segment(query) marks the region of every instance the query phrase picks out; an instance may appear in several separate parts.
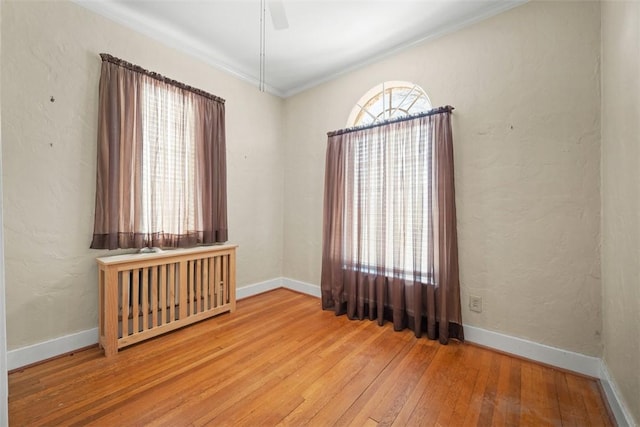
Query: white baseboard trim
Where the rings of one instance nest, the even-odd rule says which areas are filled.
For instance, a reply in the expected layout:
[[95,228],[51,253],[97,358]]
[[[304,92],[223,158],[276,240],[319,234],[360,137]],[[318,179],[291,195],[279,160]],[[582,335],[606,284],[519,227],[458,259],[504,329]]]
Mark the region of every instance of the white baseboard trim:
[[321,295],[320,286],[288,278],[280,277],[277,278],[254,284],[237,288],[237,298],[238,300],[280,288],[284,288],[288,289],[319,298]]
[[[601,359],[553,347],[516,337],[464,324],[465,339],[470,342],[536,361],[600,379],[607,399],[618,424],[623,427],[636,425],[624,403],[617,387],[610,375],[606,365]],[[98,343],[98,328],[88,330],[53,339],[7,352],[7,369],[12,370]],[[236,293],[238,300],[280,288],[284,288],[317,297],[321,296],[320,286],[284,277],[279,277],[273,279],[237,288]]]
[[636,425],[624,401],[614,380],[610,375],[605,360],[600,360],[600,373],[599,377],[607,400],[619,427],[632,427]]
[[283,287],[288,289],[302,293],[319,298],[321,297],[321,293],[320,286],[288,278],[283,278],[282,283]]
[[282,287],[282,278],[280,277],[265,281],[236,288],[236,299],[239,300],[256,295],[276,289]]
[[465,340],[474,343],[501,351],[571,371],[590,376],[596,378],[600,378],[600,363],[601,359],[549,346],[524,339],[476,327],[468,325],[464,325],[464,330]]
[[12,370],[38,362],[96,344],[98,341],[98,328],[91,329],[56,338],[32,345],[8,351],[7,354],[7,364],[8,370]]

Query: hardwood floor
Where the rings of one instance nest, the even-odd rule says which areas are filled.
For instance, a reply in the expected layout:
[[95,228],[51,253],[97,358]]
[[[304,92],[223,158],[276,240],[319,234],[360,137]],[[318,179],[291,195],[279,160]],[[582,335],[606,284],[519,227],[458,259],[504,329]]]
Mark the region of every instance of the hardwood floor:
[[593,426],[612,425],[596,380],[575,375],[471,345],[455,343],[444,346],[424,338],[416,339],[410,331],[394,332],[390,324],[380,327],[374,322],[349,320],[321,310],[319,299],[282,289],[239,301],[237,312],[211,319],[120,351],[116,356],[106,359],[97,346],[9,374],[9,420],[13,426],[97,425],[101,426],[184,425],[316,426],[335,425],[372,426],[376,425],[505,426],[540,426],[544,425]]

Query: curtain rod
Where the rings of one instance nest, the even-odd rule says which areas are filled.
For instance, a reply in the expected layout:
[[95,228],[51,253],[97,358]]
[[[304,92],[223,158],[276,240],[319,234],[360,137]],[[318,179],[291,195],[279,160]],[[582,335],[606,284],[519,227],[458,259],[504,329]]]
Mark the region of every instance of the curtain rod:
[[417,119],[433,115],[444,113],[451,113],[455,108],[447,104],[446,106],[437,107],[425,112],[419,113],[413,115],[405,116],[376,123],[348,128],[327,132],[327,137],[335,136],[358,131],[365,130],[382,126],[395,123]]
[[166,77],[158,73],[147,70],[141,67],[105,53],[100,53],[103,62],[106,61],[130,70],[150,77],[154,79],[179,88],[200,95],[217,102],[223,104],[225,103],[225,99],[218,97],[200,89],[198,89],[180,82]]

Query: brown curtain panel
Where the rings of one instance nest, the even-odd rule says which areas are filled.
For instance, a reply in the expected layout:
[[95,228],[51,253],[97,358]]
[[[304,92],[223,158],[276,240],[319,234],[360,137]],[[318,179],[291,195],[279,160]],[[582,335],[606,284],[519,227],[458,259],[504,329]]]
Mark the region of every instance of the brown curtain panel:
[[377,320],[381,324],[386,320],[392,321],[396,330],[411,328],[419,338],[424,331],[429,339],[437,339],[444,344],[451,338],[464,340],[459,291],[458,259],[453,164],[453,148],[450,118],[453,108],[446,106],[421,115],[367,127],[343,130],[329,133],[326,160],[323,223],[323,252],[321,285],[323,309],[334,310],[337,315],[346,314],[349,318]]
[[91,248],[102,249],[157,247],[184,247],[228,241],[227,218],[225,120],[224,100],[103,53],[99,90],[97,177],[94,231]]

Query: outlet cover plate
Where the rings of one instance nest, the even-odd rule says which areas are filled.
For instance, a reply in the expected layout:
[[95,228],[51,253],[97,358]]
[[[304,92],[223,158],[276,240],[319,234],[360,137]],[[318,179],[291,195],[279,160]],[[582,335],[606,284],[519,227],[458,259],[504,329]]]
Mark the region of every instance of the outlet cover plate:
[[477,313],[481,313],[482,311],[482,297],[478,296],[469,296],[469,310]]

